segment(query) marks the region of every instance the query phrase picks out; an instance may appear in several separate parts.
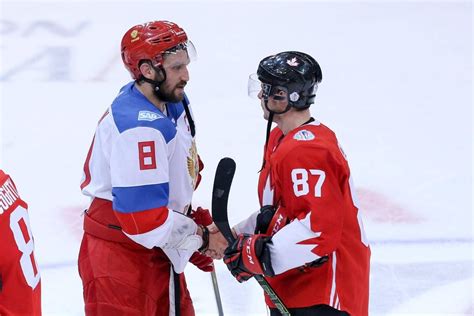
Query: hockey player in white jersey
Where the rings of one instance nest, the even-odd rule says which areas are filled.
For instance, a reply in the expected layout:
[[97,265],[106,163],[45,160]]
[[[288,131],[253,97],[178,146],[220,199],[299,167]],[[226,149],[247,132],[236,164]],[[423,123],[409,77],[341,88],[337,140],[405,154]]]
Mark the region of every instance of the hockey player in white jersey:
[[194,212],[191,207],[192,195],[199,181],[202,164],[197,153],[195,138],[195,126],[189,102],[184,90],[189,78],[187,66],[195,55],[195,50],[184,30],[174,23],[166,21],[157,21],[135,26],[126,32],[121,43],[122,60],[135,81],[125,85],[99,122],[84,165],[84,174],[81,186],[83,194],[91,197],[91,204],[84,216],[84,234],[79,255],[79,270],[84,289],[85,310],[87,315],[195,315],[183,272],[186,262],[191,261],[204,271],[212,271],[212,259],[204,254],[222,253],[226,246],[217,230],[201,219],[207,215],[207,211],[199,208]]

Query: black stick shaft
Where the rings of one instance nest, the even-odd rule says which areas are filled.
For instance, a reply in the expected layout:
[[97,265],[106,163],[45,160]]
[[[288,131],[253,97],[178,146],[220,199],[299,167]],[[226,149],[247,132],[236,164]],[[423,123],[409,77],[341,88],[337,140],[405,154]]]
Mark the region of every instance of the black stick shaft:
[[[225,238],[226,238],[230,246],[235,240],[228,221],[228,199],[232,182],[236,167],[234,160],[230,158],[223,158],[219,163],[216,170],[212,198],[212,216],[216,225]],[[265,278],[261,275],[254,275],[255,278],[273,303],[283,316],[291,316],[287,308]]]

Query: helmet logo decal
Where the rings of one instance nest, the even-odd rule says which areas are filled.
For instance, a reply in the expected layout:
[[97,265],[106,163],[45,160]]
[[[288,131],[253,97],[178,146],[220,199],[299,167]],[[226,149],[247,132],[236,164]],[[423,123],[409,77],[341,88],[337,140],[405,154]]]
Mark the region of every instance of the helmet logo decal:
[[299,65],[298,61],[297,61],[296,57],[295,57],[291,59],[286,62],[289,66],[291,66],[295,67]]
[[138,30],[134,30],[130,33],[132,34],[130,35],[132,39],[131,42],[133,42],[137,40],[139,40],[138,34]]
[[295,102],[299,100],[299,94],[296,92],[294,92],[290,94],[289,97],[290,101]]

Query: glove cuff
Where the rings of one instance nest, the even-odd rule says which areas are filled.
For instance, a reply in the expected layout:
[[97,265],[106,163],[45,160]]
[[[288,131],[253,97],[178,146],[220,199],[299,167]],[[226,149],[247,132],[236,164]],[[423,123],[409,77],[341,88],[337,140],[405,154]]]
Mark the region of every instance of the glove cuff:
[[267,246],[267,243],[271,242],[271,237],[264,237],[261,235],[247,235],[242,246],[243,250],[242,258],[245,268],[250,272],[254,274],[260,274],[268,276],[275,276],[272,268],[271,263],[270,253]]

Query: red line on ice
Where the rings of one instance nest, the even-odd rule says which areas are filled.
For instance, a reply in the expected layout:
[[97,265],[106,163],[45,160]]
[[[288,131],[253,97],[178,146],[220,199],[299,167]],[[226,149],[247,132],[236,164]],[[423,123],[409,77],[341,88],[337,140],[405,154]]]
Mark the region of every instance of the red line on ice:
[[422,218],[411,212],[402,206],[391,200],[381,193],[367,189],[356,189],[359,200],[361,210],[366,217],[377,222],[400,223],[418,223],[422,221]]

